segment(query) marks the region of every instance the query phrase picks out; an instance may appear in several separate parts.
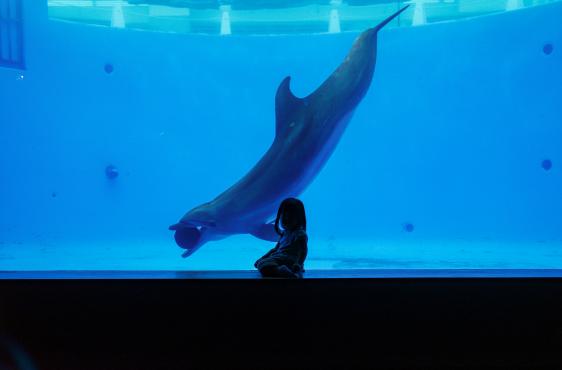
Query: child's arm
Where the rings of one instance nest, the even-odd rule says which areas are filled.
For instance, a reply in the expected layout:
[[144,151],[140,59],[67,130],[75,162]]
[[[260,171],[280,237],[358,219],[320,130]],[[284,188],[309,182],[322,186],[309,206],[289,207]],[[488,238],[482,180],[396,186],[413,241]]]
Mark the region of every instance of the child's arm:
[[[287,253],[291,255],[293,260],[294,260],[298,270],[304,270],[304,262],[307,256],[308,249],[307,244],[307,239],[308,239],[306,235],[301,235],[296,238],[286,250]],[[293,270],[295,269],[293,266]]]

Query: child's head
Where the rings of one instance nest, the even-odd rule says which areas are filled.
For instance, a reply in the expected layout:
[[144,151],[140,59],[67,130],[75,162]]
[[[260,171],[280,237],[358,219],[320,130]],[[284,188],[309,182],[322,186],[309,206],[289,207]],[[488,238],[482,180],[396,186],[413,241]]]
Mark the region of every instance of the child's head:
[[303,203],[299,200],[295,198],[288,198],[283,200],[278,210],[277,215],[275,222],[275,231],[279,234],[283,233],[279,226],[281,226],[283,230],[294,230],[298,228],[306,229],[306,220],[305,211]]

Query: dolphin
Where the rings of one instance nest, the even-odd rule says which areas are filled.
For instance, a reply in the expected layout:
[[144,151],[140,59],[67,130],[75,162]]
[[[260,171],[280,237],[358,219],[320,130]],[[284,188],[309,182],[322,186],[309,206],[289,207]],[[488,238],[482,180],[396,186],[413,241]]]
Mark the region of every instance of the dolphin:
[[334,150],[358,105],[365,95],[371,83],[376,60],[378,31],[407,8],[405,6],[376,26],[360,33],[345,59],[318,89],[304,98],[297,97],[290,91],[290,76],[284,78],[277,90],[275,98],[275,137],[272,144],[265,154],[245,176],[210,202],[204,203],[187,212],[179,222],[168,228],[175,231],[175,242],[185,250],[182,257],[188,257],[207,242],[222,239],[235,234],[250,234],[261,239],[274,242],[279,239],[271,220],[282,200],[288,197],[295,197],[302,193],[321,170]]

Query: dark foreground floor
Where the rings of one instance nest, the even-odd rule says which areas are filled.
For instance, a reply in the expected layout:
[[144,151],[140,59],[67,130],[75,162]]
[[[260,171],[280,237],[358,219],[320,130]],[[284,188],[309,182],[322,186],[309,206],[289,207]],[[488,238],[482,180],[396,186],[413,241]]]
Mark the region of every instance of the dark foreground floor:
[[[385,277],[288,280],[244,278],[244,273],[236,279],[228,279],[228,272],[213,279],[182,278],[176,279],[110,278],[102,279],[27,279],[23,276],[0,280],[0,332],[20,344],[30,354],[38,369],[283,369],[370,368],[393,369],[487,369],[562,369],[562,279],[553,274],[541,277],[489,277],[485,278],[451,277]],[[0,368],[7,357],[6,350],[0,350]]]

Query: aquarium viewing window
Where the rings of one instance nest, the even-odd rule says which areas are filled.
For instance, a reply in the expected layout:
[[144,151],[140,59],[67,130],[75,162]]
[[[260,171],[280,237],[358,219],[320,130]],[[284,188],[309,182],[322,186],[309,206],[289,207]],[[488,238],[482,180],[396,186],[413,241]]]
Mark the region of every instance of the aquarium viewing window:
[[0,66],[23,69],[25,66],[24,61],[23,38],[22,24],[23,20],[22,9],[22,4],[20,0],[0,0]]
[[[290,237],[303,245],[302,225],[307,233],[306,277],[398,275],[405,276],[529,276],[562,275],[562,67],[562,1],[468,0],[387,1],[361,0],[284,1],[262,0],[180,1],[132,0],[126,1],[0,0],[0,277],[36,271],[62,276],[111,276],[115,271],[141,277],[144,270],[162,277],[258,276],[256,263],[281,239],[274,222],[281,204],[289,196],[303,200],[307,218],[293,208],[295,227]],[[291,268],[302,263],[303,254],[295,254]]]

